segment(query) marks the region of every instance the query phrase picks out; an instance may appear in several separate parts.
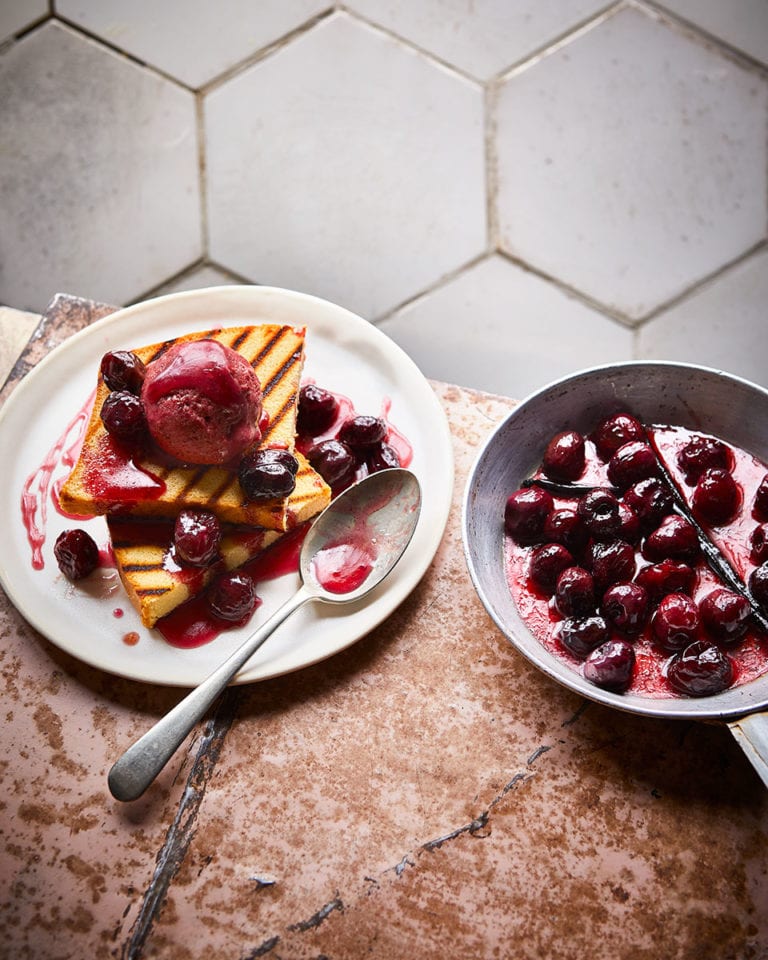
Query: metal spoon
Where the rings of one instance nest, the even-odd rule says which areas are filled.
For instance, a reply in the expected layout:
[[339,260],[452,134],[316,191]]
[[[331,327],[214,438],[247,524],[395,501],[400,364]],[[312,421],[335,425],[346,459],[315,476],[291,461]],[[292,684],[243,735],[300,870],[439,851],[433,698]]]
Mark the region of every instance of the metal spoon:
[[138,798],[150,785],[191,730],[234,677],[277,627],[301,606],[311,600],[340,604],[359,600],[376,587],[392,570],[404,552],[415,530],[421,508],[421,493],[418,481],[409,470],[395,468],[372,474],[343,492],[318,516],[305,537],[300,556],[300,573],[302,584],[294,596],[287,601],[218,668],[127,750],[112,767],[108,776],[109,789],[116,799],[126,801]]

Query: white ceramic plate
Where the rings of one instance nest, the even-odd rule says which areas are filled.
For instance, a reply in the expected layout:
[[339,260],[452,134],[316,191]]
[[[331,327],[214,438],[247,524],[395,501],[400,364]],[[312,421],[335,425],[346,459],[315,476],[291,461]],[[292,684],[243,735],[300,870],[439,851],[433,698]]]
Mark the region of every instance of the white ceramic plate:
[[[315,663],[347,647],[375,627],[401,603],[425,573],[441,539],[451,501],[453,481],[452,445],[446,419],[436,396],[414,363],[384,334],[365,320],[327,301],[277,288],[236,286],[185,292],[151,300],[117,312],[76,334],[42,361],[16,388],[0,413],[0,443],[5,454],[0,479],[0,505],[5,527],[0,543],[0,581],[13,603],[34,627],[64,650],[83,661],[114,674],[151,683],[190,686],[200,683],[239,643],[298,587],[298,575],[285,576],[258,587],[263,602],[248,627],[225,632],[209,644],[187,651],[169,646],[157,631],[143,628],[113,571],[103,571],[82,585],[69,583],[59,571],[51,549],[60,530],[83,525],[101,547],[108,542],[103,518],[74,522],[61,517],[49,502],[43,570],[34,570],[20,507],[21,493],[27,477],[38,468],[93,389],[101,356],[109,350],[128,349],[209,327],[268,322],[307,326],[305,377],[352,399],[358,412],[378,415],[386,398],[392,401],[388,419],[411,441],[414,451],[411,467],[422,484],[423,508],[414,538],[392,575],[366,600],[347,607],[305,606],[282,625],[237,678],[242,683],[277,676]],[[132,630],[141,637],[135,646],[126,645],[123,638]]]

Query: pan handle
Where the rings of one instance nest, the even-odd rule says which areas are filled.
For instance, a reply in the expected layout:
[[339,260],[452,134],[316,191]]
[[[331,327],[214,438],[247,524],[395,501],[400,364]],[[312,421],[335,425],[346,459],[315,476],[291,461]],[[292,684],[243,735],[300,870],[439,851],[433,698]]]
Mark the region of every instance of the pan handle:
[[768,712],[752,714],[728,723],[729,728],[741,748],[767,788],[768,786]]

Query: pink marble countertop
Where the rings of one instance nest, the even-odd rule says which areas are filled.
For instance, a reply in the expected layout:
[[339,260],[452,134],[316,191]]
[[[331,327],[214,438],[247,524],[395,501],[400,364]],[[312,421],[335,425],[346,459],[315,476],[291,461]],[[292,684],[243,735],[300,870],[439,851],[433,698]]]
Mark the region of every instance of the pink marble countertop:
[[[498,633],[472,588],[461,551],[460,504],[467,471],[483,438],[514,401],[434,382],[452,429],[456,467],[454,503],[442,543],[423,581],[391,617],[353,647],[300,673],[229,690],[141,800],[125,805],[110,798],[105,773],[122,750],[179,698],[179,691],[116,678],[79,663],[44,639],[0,596],[3,746],[0,762],[0,958],[197,958],[338,960],[452,957],[485,958],[742,960],[768,957],[768,795],[727,731],[720,725],[644,719],[587,703],[539,673]],[[52,303],[5,386],[2,397],[56,344],[111,308],[60,295]]]

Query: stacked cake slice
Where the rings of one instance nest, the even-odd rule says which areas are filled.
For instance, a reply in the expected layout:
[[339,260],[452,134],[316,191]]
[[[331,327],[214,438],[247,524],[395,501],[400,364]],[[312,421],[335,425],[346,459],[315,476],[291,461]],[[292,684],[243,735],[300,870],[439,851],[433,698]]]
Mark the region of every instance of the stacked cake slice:
[[[131,351],[148,367],[174,346],[201,340],[213,340],[236,352],[252,367],[261,387],[262,412],[257,450],[291,451],[298,462],[294,488],[287,496],[255,499],[247,497],[239,482],[236,465],[181,464],[152,443],[132,450],[107,431],[101,416],[102,406],[111,391],[100,372],[96,397],[80,456],[59,494],[60,506],[67,514],[81,516],[106,515],[117,568],[123,583],[144,624],[149,627],[203,589],[222,571],[238,568],[324,508],[330,500],[330,488],[295,449],[296,414],[304,355],[304,330],[283,325],[265,324],[202,331]],[[222,523],[222,537],[215,560],[201,567],[183,563],[173,547],[173,524],[181,512],[189,509],[210,511]]]

